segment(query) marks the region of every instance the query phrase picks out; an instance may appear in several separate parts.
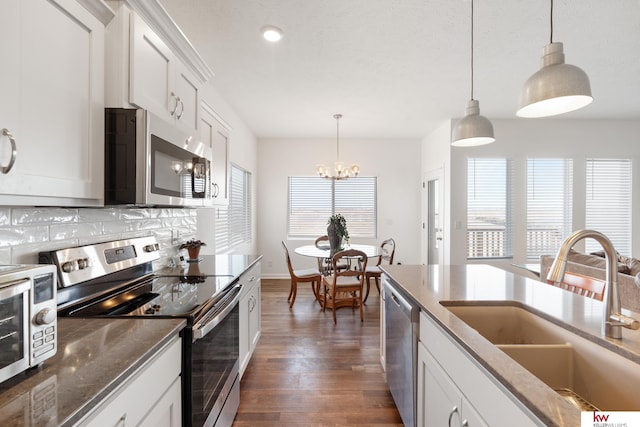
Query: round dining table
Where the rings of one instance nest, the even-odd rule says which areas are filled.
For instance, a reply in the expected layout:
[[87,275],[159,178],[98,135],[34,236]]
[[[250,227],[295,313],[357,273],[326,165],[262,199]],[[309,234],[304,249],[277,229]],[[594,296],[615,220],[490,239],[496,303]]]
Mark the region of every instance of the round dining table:
[[[295,253],[303,256],[312,257],[322,260],[331,258],[331,252],[329,247],[317,247],[314,245],[304,245],[294,249]],[[368,265],[371,265],[369,259],[378,257],[382,254],[380,246],[357,244],[348,244],[342,249],[354,249],[362,251],[367,255],[368,261]],[[321,270],[321,273],[326,276],[330,273],[328,269]],[[318,300],[322,306],[323,302],[318,295]],[[352,304],[350,303],[346,305]]]
[[[321,247],[317,247],[314,245],[304,245],[294,249],[295,253],[304,256],[327,259],[331,257],[331,252],[328,246],[325,248]],[[359,244],[348,244],[342,249],[355,249],[364,252],[368,258],[373,258],[381,255],[381,250],[380,246]]]

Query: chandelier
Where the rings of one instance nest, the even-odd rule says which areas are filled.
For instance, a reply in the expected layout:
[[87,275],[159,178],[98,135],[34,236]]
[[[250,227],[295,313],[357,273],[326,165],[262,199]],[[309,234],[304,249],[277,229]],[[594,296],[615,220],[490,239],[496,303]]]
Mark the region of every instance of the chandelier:
[[339,150],[339,121],[342,117],[342,114],[335,114],[333,116],[336,120],[337,131],[336,144],[336,161],[334,167],[335,171],[335,175],[330,175],[330,169],[324,165],[319,165],[315,168],[318,174],[322,178],[339,180],[346,179],[359,174],[359,166],[356,164],[352,165],[350,169],[344,167],[344,164],[340,161]]

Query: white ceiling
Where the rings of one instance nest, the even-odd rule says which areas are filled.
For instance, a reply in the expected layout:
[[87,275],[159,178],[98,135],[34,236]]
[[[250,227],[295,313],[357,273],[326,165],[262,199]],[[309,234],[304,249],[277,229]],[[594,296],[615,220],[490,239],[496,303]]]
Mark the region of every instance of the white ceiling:
[[[422,138],[445,119],[463,116],[466,103],[470,96],[470,0],[159,0],[216,74],[212,82],[258,138],[325,137],[335,135],[334,113],[343,113],[340,125],[341,136],[364,138]],[[581,67],[590,77],[594,101],[589,107],[559,117],[579,119],[613,118],[640,119],[640,0],[555,0],[553,41],[564,43],[566,62]],[[542,49],[550,39],[549,0],[475,0],[475,79],[474,98],[480,101],[481,114],[491,119],[514,118],[521,86],[539,67]],[[259,29],[265,25],[276,25],[284,30],[284,37],[278,45],[263,41]]]

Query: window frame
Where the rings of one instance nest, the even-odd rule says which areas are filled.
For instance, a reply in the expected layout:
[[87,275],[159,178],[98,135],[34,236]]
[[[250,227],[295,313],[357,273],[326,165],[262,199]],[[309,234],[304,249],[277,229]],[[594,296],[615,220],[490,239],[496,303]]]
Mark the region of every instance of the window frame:
[[[326,234],[327,221],[331,215],[340,213],[345,217],[350,238],[370,238],[377,239],[377,177],[365,176],[360,176],[342,180],[330,179],[314,176],[288,176],[287,193],[287,239],[313,239]],[[351,204],[355,199],[357,203]]]
[[[470,261],[493,259],[513,259],[513,230],[512,209],[513,162],[510,158],[498,157],[468,157],[467,162],[467,182],[466,187],[467,191],[466,234],[466,259]],[[497,192],[491,193],[483,192],[490,197],[483,197],[486,200],[498,198],[501,202],[499,208],[504,222],[502,226],[498,225],[494,231],[486,230],[483,234],[482,229],[470,227],[470,223],[480,222],[478,214],[472,215],[470,204],[471,193],[477,195],[478,179],[477,172],[480,171],[487,174],[480,179],[494,180],[501,178],[497,175],[491,176],[500,165],[503,169],[502,174],[501,187],[505,189],[502,194]],[[496,247],[501,254],[493,253],[486,255],[479,254],[491,252],[491,247]],[[500,227],[505,227],[500,234]],[[484,182],[483,186],[487,187],[488,183]],[[481,242],[490,242],[485,245]],[[477,169],[480,164],[481,170]],[[473,171],[471,168],[473,163]]]
[[235,247],[252,242],[252,176],[251,172],[231,162],[229,172],[229,190],[228,205],[217,208],[215,223],[215,228],[216,254],[229,253]]

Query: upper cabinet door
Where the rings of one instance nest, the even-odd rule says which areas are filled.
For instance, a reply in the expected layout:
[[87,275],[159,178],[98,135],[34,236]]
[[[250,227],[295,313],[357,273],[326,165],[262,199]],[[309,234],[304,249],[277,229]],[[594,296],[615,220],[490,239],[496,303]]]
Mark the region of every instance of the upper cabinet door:
[[193,73],[192,73],[180,62],[176,62],[176,75],[175,84],[179,107],[174,115],[177,124],[187,130],[196,132],[196,136],[199,129],[200,115],[200,84]]
[[149,26],[135,13],[131,13],[130,66],[130,103],[149,110],[168,121],[173,121],[176,113],[180,111],[179,99],[175,93],[174,80],[176,59],[171,50]]
[[197,135],[199,126],[200,90],[202,84],[177,57],[168,46],[137,13],[131,13],[130,68],[130,103],[153,112],[157,115],[189,132],[193,135]]
[[202,102],[200,125],[200,138],[211,150],[211,175],[213,204],[217,206],[223,206],[228,204],[229,198],[229,129],[206,102]]
[[12,62],[3,66],[2,93],[2,121],[0,131],[5,128],[12,134],[10,139],[6,131],[0,132],[0,165],[6,166],[8,148],[12,139],[15,143],[15,163],[8,173],[0,173],[0,203],[8,205],[22,204],[33,205],[101,205],[103,200],[103,179],[104,85],[105,26],[76,0],[7,0],[0,3],[0,14],[10,19],[3,19],[2,33],[11,28],[12,34],[2,38],[0,55]]

